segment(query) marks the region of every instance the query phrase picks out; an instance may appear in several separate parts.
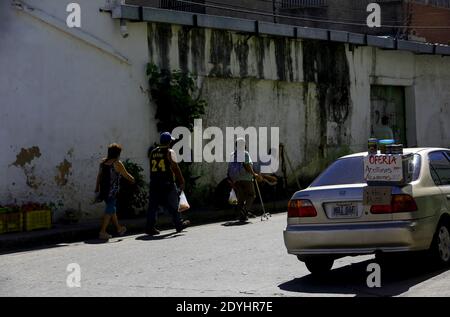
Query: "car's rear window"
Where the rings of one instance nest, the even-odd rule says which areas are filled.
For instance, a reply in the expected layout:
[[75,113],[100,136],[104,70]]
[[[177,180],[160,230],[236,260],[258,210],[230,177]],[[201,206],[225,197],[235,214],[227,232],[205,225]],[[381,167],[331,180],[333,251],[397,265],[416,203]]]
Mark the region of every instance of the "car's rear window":
[[[328,186],[334,185],[357,184],[365,183],[364,176],[364,156],[359,156],[357,157],[344,158],[338,160],[333,163],[312,182],[311,187]],[[413,157],[413,164],[414,168],[413,173],[413,181],[418,179],[420,171],[421,160],[420,155],[416,154]]]

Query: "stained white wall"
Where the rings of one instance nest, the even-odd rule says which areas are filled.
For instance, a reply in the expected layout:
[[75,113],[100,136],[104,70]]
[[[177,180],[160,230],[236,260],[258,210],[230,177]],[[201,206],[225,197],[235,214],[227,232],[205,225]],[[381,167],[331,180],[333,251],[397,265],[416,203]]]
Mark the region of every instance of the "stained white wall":
[[[130,36],[126,39],[122,38],[119,31],[119,23],[107,13],[100,13],[99,8],[106,3],[102,0],[76,0],[81,5],[82,31],[106,43],[119,53],[128,58],[131,64],[124,63],[119,59],[26,13],[14,9],[9,1],[0,1],[0,134],[1,138],[0,171],[0,203],[10,203],[16,201],[63,202],[65,208],[80,208],[91,216],[97,215],[103,206],[89,204],[94,189],[99,160],[106,155],[106,146],[112,142],[120,142],[124,148],[122,159],[129,158],[147,167],[146,152],[149,145],[156,140],[156,127],[149,123],[154,117],[146,92],[145,66],[148,61],[145,24],[128,24]],[[63,22],[67,19],[66,6],[73,1],[53,0],[27,0],[26,3]],[[35,157],[28,155],[29,163],[16,166],[12,166],[21,150],[38,147],[42,156]],[[62,171],[67,174],[67,185],[59,185],[55,179]],[[71,165],[71,169],[57,168],[65,159]]]
[[[154,106],[148,99],[145,66],[149,60],[161,65],[161,41],[155,34],[155,25],[148,28],[146,23],[128,23],[129,37],[125,39],[120,35],[119,23],[107,13],[100,13],[98,9],[104,4],[104,0],[78,0],[82,8],[82,31],[112,47],[117,53],[129,59],[129,65],[118,58],[25,13],[12,8],[9,1],[0,1],[0,149],[0,203],[28,201],[55,202],[62,201],[65,208],[79,208],[85,212],[87,217],[97,217],[103,207],[90,205],[99,160],[106,154],[106,146],[113,141],[124,145],[123,158],[131,158],[147,169],[146,150],[157,138]],[[230,74],[226,77],[209,74],[214,66],[211,58],[212,30],[204,30],[204,36],[188,44],[187,68],[199,75],[199,87],[208,104],[203,122],[205,126],[280,127],[280,141],[284,143],[294,166],[306,175],[317,169],[318,144],[322,136],[334,143],[338,129],[346,150],[359,151],[365,149],[370,129],[370,84],[406,86],[407,90],[407,101],[415,112],[414,132],[419,146],[450,146],[450,74],[450,58],[376,49],[369,47],[346,47],[350,85],[350,115],[344,127],[339,127],[332,122],[327,122],[326,135],[320,135],[319,122],[320,112],[315,84],[305,82],[302,40],[286,40],[283,57],[279,55],[280,42],[273,39],[249,40],[246,77],[241,79],[242,60],[236,53],[235,45],[240,45],[244,35],[232,34]],[[26,2],[61,21],[65,21],[67,0],[27,0]],[[227,169],[223,164],[202,164],[196,168],[203,184],[215,186],[225,175]],[[172,25],[167,55],[171,69],[180,69],[180,27]],[[280,60],[290,61],[291,65],[287,72],[288,81],[278,81]],[[258,65],[258,45],[265,45],[264,56]],[[21,150],[39,149],[40,156],[36,157]],[[60,185],[61,171],[67,178],[67,184]]]

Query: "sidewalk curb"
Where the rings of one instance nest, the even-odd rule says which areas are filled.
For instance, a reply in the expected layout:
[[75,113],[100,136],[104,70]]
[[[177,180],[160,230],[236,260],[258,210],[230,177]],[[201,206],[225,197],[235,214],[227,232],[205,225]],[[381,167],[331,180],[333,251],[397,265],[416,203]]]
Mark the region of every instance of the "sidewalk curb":
[[[0,235],[0,255],[10,253],[21,252],[42,247],[47,248],[64,243],[85,242],[91,240],[97,240],[100,223],[100,219],[99,221],[70,225],[55,225],[53,229],[14,233]],[[238,216],[232,207],[228,209],[207,211],[197,210],[187,212],[185,218],[190,220],[192,226],[195,226],[226,221],[235,220]],[[144,233],[145,229],[146,219],[142,217],[133,219],[125,219],[119,222],[127,227],[127,234],[135,234]],[[167,230],[173,228],[170,217],[166,213],[158,218],[158,229]],[[269,210],[274,214],[286,211],[286,201],[280,201],[275,203],[275,210]],[[255,204],[256,216],[260,216],[262,212],[260,206]]]

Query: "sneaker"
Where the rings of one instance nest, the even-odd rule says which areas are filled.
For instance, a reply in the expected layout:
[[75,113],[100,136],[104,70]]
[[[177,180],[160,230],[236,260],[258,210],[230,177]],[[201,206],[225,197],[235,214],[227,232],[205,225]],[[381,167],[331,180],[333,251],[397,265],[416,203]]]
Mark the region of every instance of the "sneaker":
[[247,214],[248,218],[256,218],[256,215],[252,214],[254,213],[248,212]]
[[99,239],[102,240],[108,240],[112,238],[112,236],[106,233],[99,233]]
[[145,231],[146,234],[152,236],[161,234],[160,233],[160,231],[153,227],[154,228],[148,229]]
[[181,227],[176,228],[176,232],[179,233],[185,229],[190,225],[190,221],[188,220],[186,220],[182,222]]
[[118,235],[121,236],[125,236],[123,235],[127,232],[127,228],[124,226],[123,225],[119,231],[118,229]]

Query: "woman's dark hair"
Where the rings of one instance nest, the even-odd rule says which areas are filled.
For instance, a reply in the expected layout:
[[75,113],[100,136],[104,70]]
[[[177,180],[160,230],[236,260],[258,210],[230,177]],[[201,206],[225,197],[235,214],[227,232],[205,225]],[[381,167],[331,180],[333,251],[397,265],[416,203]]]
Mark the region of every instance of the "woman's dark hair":
[[121,154],[122,148],[119,144],[115,143],[113,143],[108,146],[108,152],[107,159],[115,159],[119,158],[120,154]]

